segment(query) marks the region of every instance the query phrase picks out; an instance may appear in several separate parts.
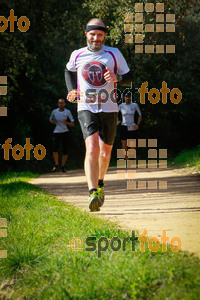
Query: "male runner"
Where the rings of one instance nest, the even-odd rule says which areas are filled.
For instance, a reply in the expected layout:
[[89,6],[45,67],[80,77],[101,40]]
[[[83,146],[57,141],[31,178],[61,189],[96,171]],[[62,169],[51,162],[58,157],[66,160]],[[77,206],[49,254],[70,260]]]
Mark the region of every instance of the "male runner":
[[[92,211],[99,211],[104,202],[104,184],[103,180],[109,165],[113,143],[116,133],[118,109],[115,90],[116,84],[120,79],[122,83],[131,82],[130,70],[121,52],[116,48],[104,46],[105,38],[107,34],[107,29],[102,20],[96,18],[90,20],[87,24],[85,32],[88,46],[72,52],[70,59],[66,66],[65,77],[68,90],[68,94],[67,99],[72,102],[78,98],[78,117],[85,142],[86,149],[85,164],[85,172],[89,189],[89,209]],[[78,91],[76,89],[73,72],[77,72],[77,79]]]
[[[53,110],[51,114],[49,119],[52,124],[56,124],[56,126],[53,132],[53,156],[55,164],[51,172],[55,172],[59,170],[59,161],[58,150],[59,142],[63,143],[62,144],[63,151],[61,169],[62,172],[66,172],[66,170],[65,165],[67,160],[68,154],[67,156],[69,144],[69,131],[68,126],[73,128],[74,124],[74,120],[72,115],[70,111],[64,107],[66,104],[64,99],[59,99],[58,102],[58,108]],[[68,118],[70,121],[72,122],[68,122]]]
[[[122,148],[126,150],[127,152],[127,139],[133,139],[137,137],[137,131],[142,120],[142,117],[140,109],[137,103],[132,103],[131,100],[132,95],[131,92],[127,92],[129,93],[126,93],[124,98],[125,102],[119,105],[119,112],[121,113],[122,119],[121,125],[120,128],[120,137],[122,145]],[[139,116],[138,115],[137,125],[135,122],[135,116],[136,110]],[[121,121],[117,122],[120,123],[120,122]]]

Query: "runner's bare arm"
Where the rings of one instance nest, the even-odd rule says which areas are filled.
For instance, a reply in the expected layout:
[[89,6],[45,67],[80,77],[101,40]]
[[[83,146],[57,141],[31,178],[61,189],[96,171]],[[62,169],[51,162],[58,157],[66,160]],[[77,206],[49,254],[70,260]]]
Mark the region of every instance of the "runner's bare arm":
[[63,123],[70,127],[74,127],[75,123],[74,125],[74,122],[70,122],[66,120],[63,120]]

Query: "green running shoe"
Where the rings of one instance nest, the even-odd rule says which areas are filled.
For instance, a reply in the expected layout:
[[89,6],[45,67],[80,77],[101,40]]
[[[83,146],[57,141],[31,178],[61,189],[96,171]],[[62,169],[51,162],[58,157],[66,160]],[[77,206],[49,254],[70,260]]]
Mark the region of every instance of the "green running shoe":
[[59,165],[54,165],[51,171],[52,172],[58,172],[59,170]]
[[100,187],[102,188],[98,187],[97,192],[98,192],[98,196],[101,202],[101,206],[103,206],[104,202],[104,187]]
[[100,211],[101,201],[99,198],[98,193],[96,190],[95,192],[90,195],[89,200],[89,208],[91,212]]

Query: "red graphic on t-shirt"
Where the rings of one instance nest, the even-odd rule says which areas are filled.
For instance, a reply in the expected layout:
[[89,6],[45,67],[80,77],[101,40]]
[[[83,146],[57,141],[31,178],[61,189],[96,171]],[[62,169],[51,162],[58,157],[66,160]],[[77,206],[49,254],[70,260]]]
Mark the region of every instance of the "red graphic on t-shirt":
[[106,66],[99,62],[95,61],[93,62],[88,63],[83,67],[82,72],[82,74],[84,78],[90,85],[97,86],[101,86],[105,84],[106,82],[103,76],[106,71]]

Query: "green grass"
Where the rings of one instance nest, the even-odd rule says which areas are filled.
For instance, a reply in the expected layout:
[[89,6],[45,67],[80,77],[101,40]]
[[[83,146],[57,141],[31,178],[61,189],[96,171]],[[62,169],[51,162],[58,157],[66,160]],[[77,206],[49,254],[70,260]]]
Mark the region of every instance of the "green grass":
[[[58,200],[53,196],[48,194],[27,182],[28,178],[35,177],[31,174],[9,174],[0,177],[0,217],[8,220],[8,237],[0,239],[0,249],[7,249],[8,253],[7,259],[0,259],[0,299],[107,299],[199,299],[200,287],[200,272],[199,259],[189,253],[183,252],[173,253],[170,248],[166,253],[162,253],[160,248],[158,252],[149,252],[147,245],[144,254],[140,250],[140,242],[136,242],[136,248],[133,252],[129,242],[126,251],[113,252],[110,248],[98,258],[97,252],[87,252],[85,242],[87,236],[95,236],[98,241],[101,236],[111,238],[117,236],[121,239],[130,236],[130,232],[119,230],[117,225],[97,218],[90,213],[80,211]],[[79,237],[83,242],[82,251],[73,251],[69,246],[70,240],[74,237]]]
[[181,166],[182,167],[196,167],[199,172],[200,170],[200,145],[199,145],[193,149],[189,150],[184,150],[174,159],[174,163]]

